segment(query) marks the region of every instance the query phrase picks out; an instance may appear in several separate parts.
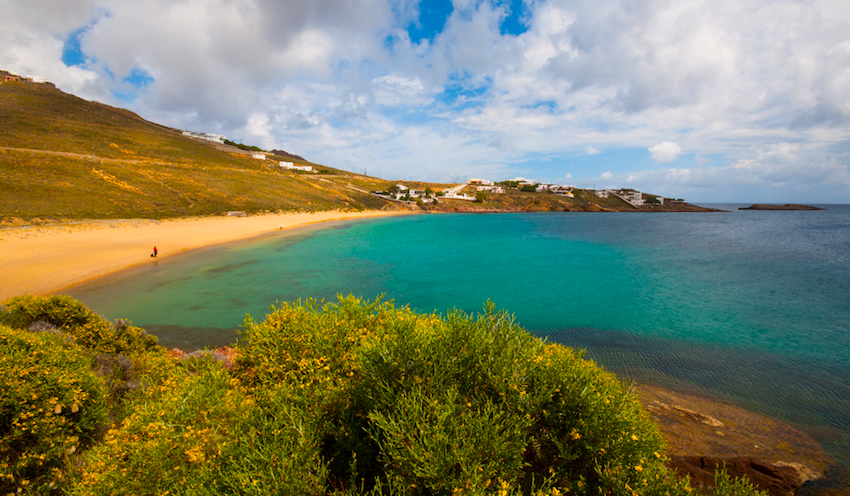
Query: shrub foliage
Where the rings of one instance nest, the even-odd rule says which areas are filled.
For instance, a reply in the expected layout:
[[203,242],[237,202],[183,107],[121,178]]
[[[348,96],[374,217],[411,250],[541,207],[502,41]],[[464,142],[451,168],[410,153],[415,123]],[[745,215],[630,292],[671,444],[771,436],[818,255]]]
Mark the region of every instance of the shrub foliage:
[[149,335],[142,329],[131,325],[126,321],[120,319],[112,323],[96,314],[80,302],[68,296],[58,295],[43,297],[27,295],[12,298],[6,301],[0,309],[0,324],[5,324],[11,327],[22,329],[55,331],[66,334],[78,344],[97,352],[109,354],[135,354],[151,350],[156,346],[157,340],[155,336]]
[[[64,297],[12,299],[0,313],[0,357],[4,371],[0,404],[0,471],[2,491],[82,495],[103,494],[265,495],[270,494],[403,494],[414,495],[487,494],[682,495],[691,492],[687,482],[665,469],[660,434],[629,389],[576,351],[534,338],[491,304],[477,317],[454,311],[445,316],[419,313],[381,301],[369,302],[348,296],[331,305],[312,300],[279,306],[261,323],[248,317],[232,370],[208,353],[192,354],[182,361],[169,358],[140,332],[123,333],[99,327],[105,321],[79,303]],[[117,392],[110,383],[136,383]],[[99,334],[80,331],[92,328],[103,329]]]
[[228,373],[215,363],[158,367],[144,379],[152,386],[135,394],[139,407],[92,450],[72,493],[159,493],[169,491],[188,494],[456,494],[527,494],[571,492],[581,494],[684,494],[688,486],[663,468],[661,437],[634,397],[613,377],[568,348],[539,341],[517,326],[509,316],[490,307],[477,318],[456,311],[445,317],[421,314],[383,302],[366,302],[349,296],[331,305],[310,300],[301,304],[283,304],[260,323],[248,319],[233,371]]
[[92,356],[55,333],[36,333],[14,329],[0,325],[0,427],[0,494],[14,493],[18,487],[33,491],[47,490],[62,483],[64,462],[81,447],[91,444],[92,437],[104,421],[107,411],[102,380],[92,371]]

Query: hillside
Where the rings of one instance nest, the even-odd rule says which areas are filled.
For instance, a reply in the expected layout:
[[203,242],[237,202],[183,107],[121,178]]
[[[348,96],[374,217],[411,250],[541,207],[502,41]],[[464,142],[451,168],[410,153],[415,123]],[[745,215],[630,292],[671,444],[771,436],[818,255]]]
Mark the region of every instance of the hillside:
[[[149,218],[157,219],[190,216],[220,215],[230,211],[243,211],[249,214],[269,212],[383,209],[388,210],[404,209],[451,212],[546,211],[707,211],[700,207],[684,204],[636,208],[617,198],[597,198],[591,190],[577,190],[575,198],[509,189],[503,194],[488,194],[484,202],[450,200],[424,205],[389,201],[369,195],[369,191],[383,191],[395,183],[307,162],[301,156],[279,150],[266,153],[266,160],[251,159],[251,152],[233,146],[185,137],[180,131],[152,123],[127,110],[84,100],[41,83],[0,83],[0,226],[47,223],[72,219]],[[454,185],[406,181],[407,187],[440,191]],[[277,166],[280,160],[313,167],[313,172],[287,171]],[[475,195],[471,185],[462,192]]]
[[399,208],[348,186],[351,182],[366,191],[380,187],[381,181],[348,174],[344,181],[336,176],[340,171],[325,167],[313,166],[324,173],[312,175],[281,171],[273,154],[264,161],[253,159],[238,149],[186,138],[178,131],[149,122],[128,111],[81,99],[44,85],[29,83],[0,83],[0,216],[4,224],[41,219],[116,218],[159,218],[218,214],[235,210],[251,212]]

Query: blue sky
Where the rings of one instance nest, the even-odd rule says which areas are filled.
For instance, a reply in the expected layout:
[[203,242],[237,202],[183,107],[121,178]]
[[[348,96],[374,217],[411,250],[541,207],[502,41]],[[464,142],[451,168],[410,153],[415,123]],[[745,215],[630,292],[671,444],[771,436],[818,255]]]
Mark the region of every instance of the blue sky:
[[623,0],[601,3],[588,0],[321,0],[306,2],[263,0],[184,2],[161,0],[87,0],[23,2],[0,0],[0,69],[44,77],[77,96],[126,107],[151,120],[174,127],[225,134],[231,139],[268,148],[281,148],[323,164],[380,176],[443,182],[481,176],[496,180],[519,176],[582,187],[626,187],[701,202],[850,202],[850,7],[845,1],[741,0],[696,1]]

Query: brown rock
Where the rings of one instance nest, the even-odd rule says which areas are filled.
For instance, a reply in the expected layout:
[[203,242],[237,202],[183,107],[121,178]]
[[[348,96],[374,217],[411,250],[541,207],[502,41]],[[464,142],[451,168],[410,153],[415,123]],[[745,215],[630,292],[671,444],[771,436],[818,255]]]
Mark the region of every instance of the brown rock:
[[740,207],[739,210],[823,210],[825,209],[812,206],[795,204],[786,204],[782,205],[768,204],[754,204],[748,207]]
[[680,474],[690,476],[692,485],[703,489],[712,490],[714,483],[714,472],[720,465],[725,465],[729,477],[739,477],[746,476],[754,484],[763,490],[767,490],[771,496],[785,496],[795,494],[805,480],[803,475],[796,468],[789,465],[783,465],[771,464],[745,457],[731,458],[716,458],[700,456],[672,456],[668,465],[672,468],[676,469]]
[[167,356],[172,359],[177,360],[181,360],[185,358],[186,354],[185,352],[177,348],[170,349],[172,350],[167,351]]
[[213,354],[214,358],[215,358],[222,362],[222,366],[229,370],[233,368],[234,364],[234,359],[236,358],[236,354],[235,350],[228,346],[223,346],[216,349]]
[[659,426],[667,443],[667,455],[671,460],[670,465],[683,474],[690,474],[695,485],[708,488],[713,485],[714,469],[720,462],[725,462],[730,476],[748,476],[761,490],[767,490],[773,495],[795,494],[804,482],[819,479],[832,464],[832,460],[814,439],[785,423],[743,409],[718,399],[695,393],[676,392],[642,384],[638,393],[642,403]]

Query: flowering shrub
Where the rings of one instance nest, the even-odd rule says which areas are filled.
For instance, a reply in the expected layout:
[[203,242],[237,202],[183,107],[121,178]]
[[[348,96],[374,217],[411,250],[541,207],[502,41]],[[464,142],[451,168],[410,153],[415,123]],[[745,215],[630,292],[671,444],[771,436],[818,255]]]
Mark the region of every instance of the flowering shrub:
[[423,495],[486,494],[635,496],[640,495],[685,495],[692,490],[664,466],[661,436],[628,388],[573,350],[536,339],[490,305],[477,317],[454,311],[445,317],[418,313],[382,301],[368,302],[349,296],[331,305],[315,301],[281,305],[259,323],[248,318],[232,370],[225,368],[210,353],[196,353],[191,360],[175,361],[160,353],[145,353],[134,364],[140,386],[123,395],[124,415],[101,441],[81,456],[66,494],[186,494]]
[[289,396],[281,391],[247,391],[214,357],[200,357],[190,362],[178,363],[160,355],[150,360],[148,371],[139,378],[147,387],[129,393],[127,399],[132,408],[120,424],[108,432],[102,442],[87,452],[85,460],[67,494],[124,494],[133,495],[177,493],[204,494],[323,494],[327,472],[318,454],[319,439],[310,429],[310,418],[291,404]]
[[661,436],[635,398],[617,379],[570,349],[538,340],[516,325],[507,314],[495,312],[491,305],[483,315],[474,318],[456,311],[444,318],[420,314],[382,302],[367,303],[348,296],[336,304],[321,306],[313,300],[300,305],[284,304],[259,325],[249,319],[237,362],[237,377],[252,390],[288,389],[292,403],[307,410],[323,440],[320,452],[335,480],[353,482],[353,487],[404,494],[564,491],[581,494],[685,493],[687,486],[663,468]]
[[154,348],[157,342],[156,337],[148,334],[143,330],[120,319],[112,323],[99,316],[77,300],[65,295],[56,295],[47,297],[26,295],[12,298],[4,302],[0,310],[0,323],[19,329],[43,330],[48,329],[64,333],[73,338],[77,344],[105,354],[128,354],[145,352]]
[[0,324],[0,443],[0,493],[5,494],[21,491],[36,492],[47,491],[61,483],[65,462],[75,457],[80,447],[91,444],[91,437],[106,419],[107,411],[103,381],[94,374],[91,355],[56,333],[36,333],[13,329]]

